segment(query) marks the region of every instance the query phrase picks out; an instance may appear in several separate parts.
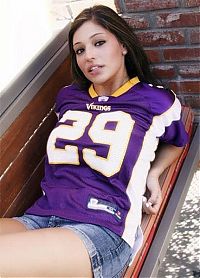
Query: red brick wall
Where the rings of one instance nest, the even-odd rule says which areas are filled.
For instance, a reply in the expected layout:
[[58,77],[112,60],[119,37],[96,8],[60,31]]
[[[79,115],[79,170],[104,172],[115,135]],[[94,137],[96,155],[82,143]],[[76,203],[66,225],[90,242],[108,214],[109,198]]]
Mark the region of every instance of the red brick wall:
[[200,11],[199,13],[200,0],[115,0],[115,4],[119,13],[134,27],[135,31],[142,43],[153,65],[155,72],[169,87],[175,91],[182,103],[191,106],[194,110],[196,116],[200,117],[200,99],[199,95],[200,89],[200,65],[199,61],[200,53],[200,49],[199,45],[200,39]]

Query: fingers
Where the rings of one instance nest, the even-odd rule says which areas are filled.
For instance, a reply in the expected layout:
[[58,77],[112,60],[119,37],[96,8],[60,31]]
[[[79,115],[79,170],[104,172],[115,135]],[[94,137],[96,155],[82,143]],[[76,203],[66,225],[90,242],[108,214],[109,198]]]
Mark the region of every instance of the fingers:
[[147,199],[144,195],[143,197],[142,204],[142,208],[143,212],[147,213],[145,214],[150,214],[149,207],[152,206],[152,203],[150,202],[151,203],[147,202]]
[[151,196],[147,201],[147,198],[145,197],[143,197],[143,205],[142,207],[144,212],[148,214],[154,214],[158,213],[162,200],[161,190],[160,192],[159,190],[155,196],[155,194]]
[[148,214],[154,214],[158,213],[162,200],[162,195],[160,186],[159,181],[157,176],[155,176],[149,175],[147,181],[147,185],[148,193],[151,195],[145,200],[144,198],[143,203],[143,210]]

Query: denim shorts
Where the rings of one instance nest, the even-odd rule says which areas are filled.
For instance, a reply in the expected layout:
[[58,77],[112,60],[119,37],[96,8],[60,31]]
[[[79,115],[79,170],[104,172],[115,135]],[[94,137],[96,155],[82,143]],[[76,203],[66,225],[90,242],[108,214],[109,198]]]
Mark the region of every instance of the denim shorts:
[[126,270],[131,260],[132,256],[132,248],[119,236],[114,233],[108,229],[97,225],[89,224],[82,223],[69,220],[55,216],[38,216],[27,214],[22,215],[24,216],[14,218],[25,225],[27,229],[33,229],[58,227],[67,228],[74,231],[82,240],[85,245],[90,257],[93,274],[94,278],[117,278],[122,277]]

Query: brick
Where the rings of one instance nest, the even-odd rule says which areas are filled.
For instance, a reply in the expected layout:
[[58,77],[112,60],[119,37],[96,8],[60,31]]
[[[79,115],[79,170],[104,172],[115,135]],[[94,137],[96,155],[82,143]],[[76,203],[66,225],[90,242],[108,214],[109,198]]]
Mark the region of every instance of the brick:
[[159,27],[186,27],[199,26],[200,24],[200,13],[198,12],[189,12],[187,13],[163,13],[156,16],[156,20],[158,28]]
[[186,0],[185,5],[187,7],[193,7],[200,6],[200,0]]
[[142,31],[137,34],[143,46],[155,46],[174,45],[180,45],[185,43],[184,33],[181,31],[148,31],[144,32]]
[[145,17],[141,16],[135,16],[132,18],[125,18],[125,19],[128,23],[131,26],[136,29],[145,29],[149,27],[149,23],[146,19]]
[[145,51],[149,59],[152,63],[157,63],[161,61],[160,56],[160,51],[158,50],[149,50],[145,49]]
[[171,49],[164,49],[163,52],[163,56],[166,61],[177,61],[181,60],[182,61],[195,60],[195,61],[199,58],[200,54],[200,48],[173,48],[175,49],[169,48]]
[[140,1],[142,0],[125,0],[126,9],[130,12],[145,11],[155,10],[162,9],[166,9],[179,7],[179,1],[177,0],[154,0],[148,1],[150,0],[146,0]]
[[176,72],[174,68],[174,66],[166,65],[155,65],[157,66],[153,66],[153,73],[157,76],[161,78],[174,78],[176,74]]
[[179,65],[178,72],[180,76],[188,78],[187,77],[193,78],[192,77],[194,78],[199,77],[200,77],[200,69],[199,64],[191,64],[193,65],[189,64],[191,65]]
[[190,93],[194,93],[198,94],[200,89],[200,81],[198,81],[194,80],[196,81],[170,81],[169,83],[169,87],[176,93],[182,93],[186,94]]
[[200,109],[200,97],[198,96],[184,96],[185,104],[193,108],[194,109]]
[[195,44],[199,44],[200,42],[200,33],[199,29],[197,30],[192,30],[190,34],[190,43]]

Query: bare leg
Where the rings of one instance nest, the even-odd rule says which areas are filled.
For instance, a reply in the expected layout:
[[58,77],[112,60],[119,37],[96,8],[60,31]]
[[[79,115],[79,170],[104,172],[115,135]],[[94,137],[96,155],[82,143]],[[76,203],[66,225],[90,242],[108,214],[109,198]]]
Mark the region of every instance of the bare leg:
[[25,226],[23,224],[16,220],[11,218],[1,218],[0,221],[0,236],[4,234],[12,233],[23,232],[27,230]]
[[0,236],[0,277],[14,276],[29,277],[92,277],[90,258],[84,245],[80,238],[71,230],[63,228],[51,228],[47,229],[32,230],[23,232],[4,234]]

